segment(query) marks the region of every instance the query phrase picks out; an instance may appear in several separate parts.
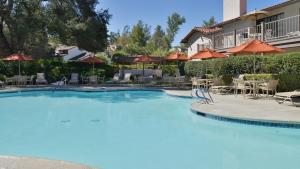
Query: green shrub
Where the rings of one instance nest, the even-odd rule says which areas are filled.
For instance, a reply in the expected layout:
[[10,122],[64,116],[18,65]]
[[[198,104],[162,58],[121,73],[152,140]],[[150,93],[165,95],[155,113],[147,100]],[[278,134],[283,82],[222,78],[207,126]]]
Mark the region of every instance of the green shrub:
[[175,75],[178,68],[178,66],[176,65],[164,65],[162,68],[163,74]]
[[278,75],[276,74],[244,74],[244,79],[247,80],[267,80],[274,79],[278,79]]
[[[82,75],[89,74],[91,74],[92,70],[92,64],[82,63],[76,63],[68,62],[70,63],[63,62],[62,58],[54,57],[53,58],[45,59],[40,59],[28,62],[22,62],[21,65],[22,75],[35,75],[38,73],[45,73],[46,79],[51,83],[62,79],[64,76],[69,78],[70,74],[73,73],[78,73]],[[5,75],[6,77],[10,77],[18,74],[18,62],[8,62],[0,61],[0,75]],[[99,65],[95,65],[95,73],[100,76],[104,76],[108,79],[112,77],[114,73],[114,69],[111,65],[101,64]]]

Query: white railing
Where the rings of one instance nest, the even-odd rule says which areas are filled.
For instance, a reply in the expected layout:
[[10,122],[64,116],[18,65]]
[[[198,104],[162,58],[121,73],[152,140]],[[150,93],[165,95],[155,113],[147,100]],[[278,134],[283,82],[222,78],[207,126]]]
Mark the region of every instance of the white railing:
[[235,45],[234,39],[235,33],[233,30],[232,32],[230,32],[222,34],[216,35],[214,38],[214,48],[217,49],[222,49],[234,47]]
[[267,23],[265,23],[265,29],[264,27],[265,33],[265,40],[267,41],[274,40],[280,38],[285,38],[297,36],[300,36],[300,15],[286,18],[271,22]]
[[215,35],[213,44],[215,49],[225,49],[240,45],[252,39],[257,39],[265,41],[281,40],[286,38],[290,38],[298,36],[300,37],[300,15],[296,16],[286,18],[271,22],[261,24],[256,26],[243,28],[241,29],[230,32]]

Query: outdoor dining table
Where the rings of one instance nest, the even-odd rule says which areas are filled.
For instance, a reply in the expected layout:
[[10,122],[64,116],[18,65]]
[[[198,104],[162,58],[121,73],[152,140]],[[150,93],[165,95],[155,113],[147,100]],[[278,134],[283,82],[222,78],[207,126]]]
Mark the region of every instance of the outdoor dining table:
[[254,98],[257,98],[259,93],[258,88],[259,90],[259,85],[263,83],[265,83],[265,81],[261,80],[247,80],[246,82],[245,80],[245,85],[250,85],[252,87],[253,91],[252,95],[253,95]]

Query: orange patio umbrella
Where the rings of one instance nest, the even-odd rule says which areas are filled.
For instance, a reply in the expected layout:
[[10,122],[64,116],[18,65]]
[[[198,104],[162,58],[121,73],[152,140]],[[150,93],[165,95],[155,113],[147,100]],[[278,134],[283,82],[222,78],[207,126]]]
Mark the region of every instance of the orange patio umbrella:
[[165,58],[165,60],[170,61],[188,61],[189,60],[188,56],[185,55],[185,54],[178,52],[174,53],[173,53]]
[[[228,53],[237,54],[255,54],[253,55],[262,54],[271,54],[280,53],[284,51],[283,49],[278,48],[266,43],[259,40],[252,40],[246,43],[236,47],[229,50]],[[254,57],[254,59],[254,74],[255,72],[255,66],[256,62]]]
[[33,60],[31,56],[22,54],[13,54],[9,56],[8,56],[2,60],[7,61],[18,61],[19,63],[19,77],[21,74],[21,61],[31,61]]
[[138,57],[134,60],[134,63],[143,63],[143,77],[145,72],[144,73],[145,68],[144,70],[144,65],[145,63],[158,62],[151,57],[152,56],[143,55]]
[[190,58],[193,59],[208,59],[221,58],[225,58],[226,56],[224,54],[216,52],[213,50],[207,48],[197,53]]
[[96,57],[95,55],[90,55],[86,57],[81,59],[80,62],[86,63],[93,64],[93,73],[94,75],[95,64],[103,64],[104,62]]

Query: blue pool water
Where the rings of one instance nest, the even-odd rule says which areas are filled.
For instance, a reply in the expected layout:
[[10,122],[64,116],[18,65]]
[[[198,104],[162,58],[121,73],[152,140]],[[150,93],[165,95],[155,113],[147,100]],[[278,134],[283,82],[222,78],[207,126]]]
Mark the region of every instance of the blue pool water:
[[126,91],[95,93],[73,92],[62,91],[58,92],[44,91],[34,92],[0,94],[0,155],[25,156],[64,160],[73,162],[86,164],[104,169],[284,169],[300,169],[300,130],[247,125],[213,120],[196,115],[190,111],[190,105],[194,100],[168,96],[162,92],[152,91]]

